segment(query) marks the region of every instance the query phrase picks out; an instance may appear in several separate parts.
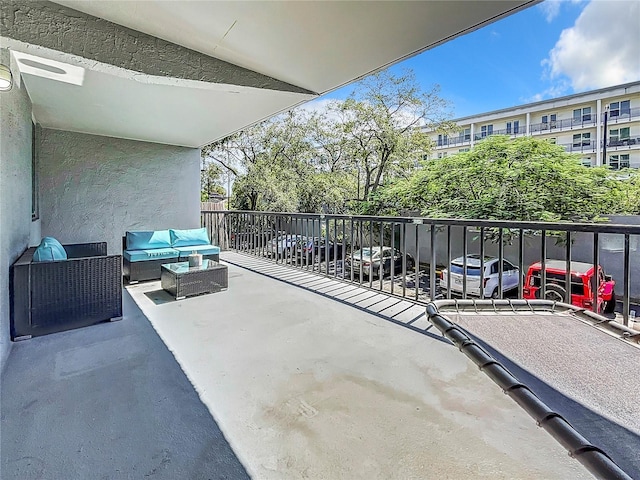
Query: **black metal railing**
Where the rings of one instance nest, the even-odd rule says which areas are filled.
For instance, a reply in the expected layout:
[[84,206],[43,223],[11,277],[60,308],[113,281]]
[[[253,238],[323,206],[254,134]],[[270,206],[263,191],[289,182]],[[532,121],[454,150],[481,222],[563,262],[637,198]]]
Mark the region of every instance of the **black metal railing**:
[[466,135],[464,136],[451,137],[443,138],[439,138],[436,143],[437,147],[453,147],[463,145],[470,145],[471,141],[470,135]]
[[582,128],[595,127],[597,116],[593,114],[589,115],[584,115],[580,117],[564,119],[548,122],[530,124],[529,128],[531,133],[541,132],[546,133],[574,128]]
[[605,271],[600,275],[592,274],[590,281],[590,297],[585,300],[595,310],[602,312],[605,306],[599,290],[605,282],[604,272],[611,275],[616,283],[615,308],[626,326],[635,315],[635,303],[640,293],[640,225],[532,222],[443,219],[238,211],[202,211],[201,218],[213,241],[224,250],[231,250],[271,259],[275,262],[306,270],[423,303],[440,298],[479,296],[497,298],[521,298],[531,289],[525,283],[525,275],[532,264],[539,263],[539,271],[535,279],[538,298],[548,298],[547,293],[560,294],[566,303],[572,304],[572,288],[560,289],[557,271],[547,279],[548,265],[562,266],[566,286],[572,286],[572,271],[577,265],[593,267],[592,272]]
[[[627,122],[635,118],[640,117],[640,107],[636,107],[634,108],[626,109],[610,110],[608,113],[608,118],[607,120],[609,124],[614,124],[622,122]],[[602,117],[602,121],[604,121],[604,111],[601,115]]]
[[565,144],[558,144],[561,146],[568,152],[573,153],[595,153],[597,148],[597,142],[594,140],[582,140],[574,142]]

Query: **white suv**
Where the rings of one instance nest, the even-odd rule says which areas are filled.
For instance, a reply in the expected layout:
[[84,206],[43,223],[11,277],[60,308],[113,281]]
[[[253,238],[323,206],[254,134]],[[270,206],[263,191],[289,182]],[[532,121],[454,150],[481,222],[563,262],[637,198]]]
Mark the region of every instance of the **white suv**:
[[[499,259],[491,257],[484,257],[483,265],[484,269],[482,296],[488,298],[499,298]],[[467,268],[466,285],[466,293],[471,296],[480,296],[481,263],[479,255],[472,254],[467,256],[466,264]],[[503,260],[502,275],[502,292],[504,293],[518,287],[518,283],[520,276],[519,269],[506,260]],[[450,284],[451,292],[462,294],[463,288],[464,257],[459,257],[451,261]],[[440,288],[446,292],[449,273],[446,268],[441,272],[440,283]]]

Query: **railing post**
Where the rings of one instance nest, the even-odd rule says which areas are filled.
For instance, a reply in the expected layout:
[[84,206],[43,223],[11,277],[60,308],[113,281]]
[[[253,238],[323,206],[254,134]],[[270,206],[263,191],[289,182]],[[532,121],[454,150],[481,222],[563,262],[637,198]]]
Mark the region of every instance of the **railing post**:
[[432,222],[431,227],[431,246],[430,244],[431,251],[430,272],[429,283],[430,281],[429,290],[429,297],[432,301],[435,300],[436,282],[436,224]]
[[599,238],[598,233],[593,233],[593,257],[594,273],[592,279],[592,284],[593,292],[592,290],[593,311],[596,313],[601,313],[599,308],[598,301],[598,293],[600,285],[599,270]]
[[630,318],[629,320],[630,312],[630,238],[629,234],[624,234],[624,264],[623,268],[624,272],[623,291],[623,322],[625,326],[630,327]]
[[571,273],[571,260],[572,256],[571,247],[571,232],[567,230],[566,235],[566,239],[565,268],[565,281],[566,285],[565,300],[566,303],[571,304],[571,297],[572,289],[571,280],[572,282]]

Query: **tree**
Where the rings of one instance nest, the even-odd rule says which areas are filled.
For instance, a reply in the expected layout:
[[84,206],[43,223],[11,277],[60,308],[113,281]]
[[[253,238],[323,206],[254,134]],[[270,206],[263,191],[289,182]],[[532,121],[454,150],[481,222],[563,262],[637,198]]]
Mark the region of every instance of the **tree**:
[[435,86],[430,92],[422,92],[418,86],[413,72],[407,70],[403,75],[395,76],[388,69],[369,76],[359,82],[351,96],[346,101],[332,106],[340,116],[340,133],[346,137],[350,146],[350,154],[354,168],[360,174],[363,186],[359,200],[367,202],[385,180],[409,175],[431,150],[431,140],[422,131],[420,127],[441,128],[447,115],[448,103],[439,97],[439,87]]
[[233,194],[235,207],[257,210],[316,212],[345,212],[354,199],[361,205],[384,183],[396,177],[406,177],[430,150],[431,142],[428,136],[422,133],[421,126],[428,125],[432,126],[444,119],[446,103],[437,96],[437,88],[426,94],[420,92],[412,72],[398,77],[388,72],[380,72],[358,83],[354,92],[347,101],[332,101],[325,112],[310,112],[303,109],[296,109],[263,122],[202,149],[203,158],[212,159],[236,175]]
[[208,201],[212,194],[225,194],[225,190],[222,184],[223,169],[220,166],[213,163],[208,163],[203,162],[203,168],[201,171],[201,201]]
[[396,181],[377,197],[377,206],[382,212],[394,214],[404,210],[417,210],[423,215],[431,217],[473,218],[530,221],[593,221],[604,215],[618,212],[621,195],[628,190],[606,167],[584,167],[578,157],[565,152],[563,148],[543,140],[527,137],[512,140],[505,136],[492,136],[479,143],[470,151],[423,163],[423,168],[407,179]]

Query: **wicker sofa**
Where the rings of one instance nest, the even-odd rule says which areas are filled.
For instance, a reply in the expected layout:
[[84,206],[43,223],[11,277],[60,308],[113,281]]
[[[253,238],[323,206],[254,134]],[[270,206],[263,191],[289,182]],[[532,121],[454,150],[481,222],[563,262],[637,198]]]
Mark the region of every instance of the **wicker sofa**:
[[20,340],[61,331],[82,327],[109,320],[118,320],[122,318],[122,255],[107,255],[107,242],[63,245],[68,259],[48,262],[36,262],[33,258],[36,247],[28,248],[11,267],[10,284],[10,319],[12,340]]
[[130,284],[148,280],[157,280],[161,278],[161,265],[163,264],[187,261],[188,255],[195,251],[202,254],[204,258],[219,261],[219,247],[213,246],[210,242],[208,234],[205,228],[181,230],[172,229],[149,231],[127,231],[123,239],[123,274]]

